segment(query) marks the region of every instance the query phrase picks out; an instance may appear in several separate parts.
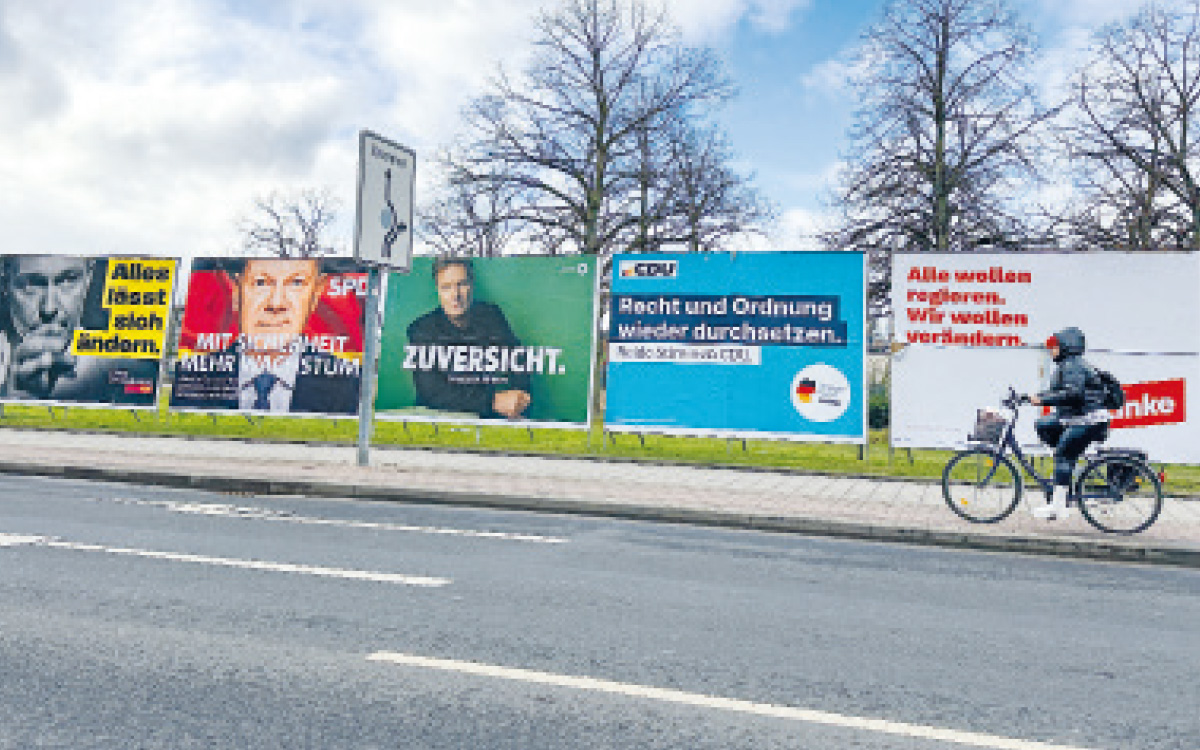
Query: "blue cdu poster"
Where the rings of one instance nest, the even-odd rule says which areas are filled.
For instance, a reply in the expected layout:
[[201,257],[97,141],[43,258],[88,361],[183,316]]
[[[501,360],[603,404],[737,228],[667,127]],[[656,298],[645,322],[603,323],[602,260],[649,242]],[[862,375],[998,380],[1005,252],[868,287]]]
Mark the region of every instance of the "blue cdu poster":
[[769,253],[618,255],[614,257],[608,352],[605,425],[612,430],[862,442],[867,434],[864,377],[864,255],[850,252],[773,252]]

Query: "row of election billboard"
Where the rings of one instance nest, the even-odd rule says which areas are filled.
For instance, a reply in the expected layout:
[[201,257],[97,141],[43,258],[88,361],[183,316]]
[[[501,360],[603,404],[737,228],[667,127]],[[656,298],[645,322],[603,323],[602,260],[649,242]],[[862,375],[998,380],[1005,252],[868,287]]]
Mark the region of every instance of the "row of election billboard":
[[[610,259],[607,311],[600,312],[601,269],[591,257],[415,258],[411,273],[387,275],[375,410],[380,418],[572,427],[592,424],[594,404],[603,403],[603,424],[614,431],[859,442],[866,437],[864,257],[861,253],[621,254]],[[0,401],[153,407],[172,342],[170,407],[183,410],[352,417],[358,413],[366,337],[377,327],[363,325],[368,272],[348,259],[207,258],[193,261],[177,342],[167,341],[178,263],[166,258],[0,255]],[[1127,404],[1113,416],[1111,444],[1139,446],[1163,461],[1200,462],[1200,429],[1194,384],[1200,376],[1200,253],[916,253],[895,255],[891,272],[894,316],[890,433],[893,446],[947,448],[963,444],[976,409],[996,405],[1009,386],[1028,394],[1043,389],[1053,368],[1042,342],[1070,325],[1086,332],[1088,361],[1115,374],[1125,387]],[[1028,417],[1018,437],[1030,445],[1037,443]]]
[[[607,348],[598,350],[600,272],[596,259],[575,256],[478,259],[414,258],[411,273],[387,275],[375,411],[383,419],[466,421],[565,427],[590,425],[599,371],[605,370],[605,424],[615,430],[862,442],[866,433],[864,373],[864,260],[857,253],[758,253],[735,255],[621,255],[613,258]],[[366,335],[364,318],[367,272],[347,259],[206,258],[193,261],[171,377],[171,409],[258,414],[354,416],[358,408]],[[154,406],[165,354],[177,263],[171,259],[3,255],[0,288],[0,400],[130,407]]]

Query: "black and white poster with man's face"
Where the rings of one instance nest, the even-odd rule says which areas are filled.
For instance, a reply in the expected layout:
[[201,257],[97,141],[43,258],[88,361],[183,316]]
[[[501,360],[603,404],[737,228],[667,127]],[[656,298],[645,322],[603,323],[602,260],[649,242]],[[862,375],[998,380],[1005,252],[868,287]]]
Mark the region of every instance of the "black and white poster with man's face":
[[143,258],[102,258],[61,255],[0,255],[0,398],[4,400],[90,405],[153,406],[158,384],[159,363],[164,353],[176,263],[173,259]]

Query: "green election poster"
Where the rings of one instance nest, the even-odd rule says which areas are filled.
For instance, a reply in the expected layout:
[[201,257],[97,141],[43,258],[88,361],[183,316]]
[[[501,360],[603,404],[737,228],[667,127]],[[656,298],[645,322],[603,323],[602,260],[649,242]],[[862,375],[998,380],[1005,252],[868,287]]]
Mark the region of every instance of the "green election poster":
[[587,425],[590,414],[595,327],[596,258],[578,256],[477,258],[443,257],[414,257],[411,274],[388,275],[376,409],[378,416],[412,420],[501,422],[546,425]]

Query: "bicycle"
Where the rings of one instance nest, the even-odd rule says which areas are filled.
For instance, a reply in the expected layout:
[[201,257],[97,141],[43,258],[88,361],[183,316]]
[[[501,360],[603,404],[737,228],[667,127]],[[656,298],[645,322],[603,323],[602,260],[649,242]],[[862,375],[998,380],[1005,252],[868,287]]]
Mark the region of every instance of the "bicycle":
[[[1014,435],[1020,406],[1029,403],[1028,397],[1016,393],[1010,386],[1009,395],[1000,402],[1011,414],[1007,417],[993,410],[979,410],[975,433],[968,437],[969,447],[959,451],[948,461],[941,476],[944,500],[959,517],[974,523],[996,523],[1009,516],[1018,506],[1024,490],[1024,480],[1009,454],[1016,458],[1026,475],[1035,481],[1049,500],[1053,491],[1053,479],[1041,476],[1022,450]],[[1162,483],[1166,478],[1152,469],[1146,453],[1137,449],[1100,447],[1083,457],[1085,464],[1075,475],[1068,496],[1068,505],[1078,508],[1089,524],[1105,533],[1131,535],[1146,530],[1157,520],[1163,506]]]

